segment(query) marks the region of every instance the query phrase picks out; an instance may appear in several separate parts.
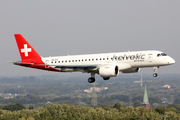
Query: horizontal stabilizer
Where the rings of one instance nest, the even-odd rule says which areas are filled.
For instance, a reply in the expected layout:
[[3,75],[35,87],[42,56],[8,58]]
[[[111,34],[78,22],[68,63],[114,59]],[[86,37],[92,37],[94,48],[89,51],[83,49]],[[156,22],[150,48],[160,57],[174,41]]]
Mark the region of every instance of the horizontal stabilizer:
[[7,61],[10,63],[12,63],[16,65],[33,65],[33,63],[27,63],[15,62]]

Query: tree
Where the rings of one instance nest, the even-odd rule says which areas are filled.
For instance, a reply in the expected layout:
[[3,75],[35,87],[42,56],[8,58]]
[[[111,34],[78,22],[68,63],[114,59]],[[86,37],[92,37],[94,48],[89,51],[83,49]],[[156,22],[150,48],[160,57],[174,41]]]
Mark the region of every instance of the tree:
[[175,108],[176,110],[180,111],[180,105],[176,104],[170,104],[166,107],[171,108]]
[[123,106],[122,104],[118,103],[117,103],[112,107],[118,109],[120,112],[122,110]]
[[16,103],[18,104],[12,105],[7,105],[2,108],[5,110],[16,111],[24,109],[26,109],[23,105]]
[[165,107],[158,107],[154,109],[156,110],[155,111],[159,113],[159,114],[163,114],[164,116],[165,112]]
[[180,97],[176,97],[178,98],[175,98],[174,103],[176,104],[180,104]]
[[143,95],[138,95],[132,98],[132,102],[138,101],[139,100],[143,100]]
[[33,106],[28,106],[30,107],[27,109],[31,110],[35,108]]
[[142,105],[142,103],[138,100],[134,102],[133,107],[143,106]]
[[160,105],[157,103],[153,103],[153,107],[158,107]]
[[149,96],[149,101],[152,106],[153,103],[157,103],[160,104],[162,102],[160,98],[157,96]]

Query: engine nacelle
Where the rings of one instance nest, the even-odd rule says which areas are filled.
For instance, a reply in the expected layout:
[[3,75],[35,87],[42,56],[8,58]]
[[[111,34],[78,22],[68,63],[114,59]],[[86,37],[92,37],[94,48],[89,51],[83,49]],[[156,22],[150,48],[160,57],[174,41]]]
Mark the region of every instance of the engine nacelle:
[[118,75],[119,74],[119,70],[118,66],[114,65],[109,65],[107,66],[103,66],[99,68],[99,75],[104,78],[114,77]]
[[123,70],[122,73],[135,73],[139,71],[141,69],[139,68],[130,68],[132,69]]

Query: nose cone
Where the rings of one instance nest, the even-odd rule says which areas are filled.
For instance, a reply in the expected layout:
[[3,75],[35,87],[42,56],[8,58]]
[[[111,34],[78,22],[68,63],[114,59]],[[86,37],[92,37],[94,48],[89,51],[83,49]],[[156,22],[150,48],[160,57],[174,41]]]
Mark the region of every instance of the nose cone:
[[175,62],[175,60],[174,59],[170,57],[168,60],[168,64],[174,64]]

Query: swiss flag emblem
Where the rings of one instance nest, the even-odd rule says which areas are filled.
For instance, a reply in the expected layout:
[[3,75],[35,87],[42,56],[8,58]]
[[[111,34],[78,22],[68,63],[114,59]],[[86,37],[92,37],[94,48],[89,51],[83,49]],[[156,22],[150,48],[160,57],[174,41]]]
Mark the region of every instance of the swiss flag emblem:
[[21,53],[25,53],[25,57],[28,57],[28,52],[31,52],[32,51],[31,48],[27,48],[27,44],[24,44],[24,48],[22,50],[21,48]]

